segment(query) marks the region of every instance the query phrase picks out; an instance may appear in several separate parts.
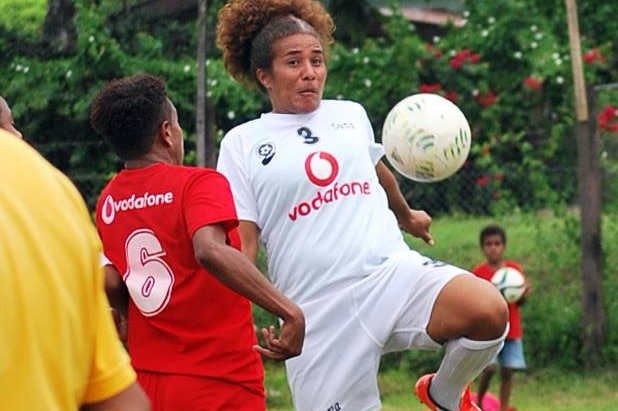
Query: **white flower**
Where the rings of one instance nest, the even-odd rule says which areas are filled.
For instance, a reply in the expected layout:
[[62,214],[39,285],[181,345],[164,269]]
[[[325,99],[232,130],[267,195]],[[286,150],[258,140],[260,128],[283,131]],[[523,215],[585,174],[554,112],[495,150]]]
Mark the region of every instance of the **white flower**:
[[219,82],[215,79],[213,79],[209,81],[210,85],[210,86],[215,87],[218,83]]
[[434,36],[433,39],[433,43],[438,43],[440,41],[440,37],[438,36]]
[[559,60],[560,58],[560,54],[556,52],[555,51],[552,55],[552,58],[555,60]]
[[456,50],[450,50],[449,53],[450,56],[453,57],[457,54]]
[[90,35],[88,39],[89,42],[92,43],[95,41],[95,37],[92,35]]
[[544,34],[540,32],[539,32],[535,34],[535,38],[538,40],[541,40],[544,36]]
[[472,92],[472,96],[476,97],[477,96],[479,95],[479,91],[478,89],[474,89]]
[[21,72],[23,68],[24,67],[19,64],[18,63],[15,67],[15,69],[17,72]]
[[340,59],[340,55],[336,54],[332,56],[332,59],[336,61],[339,61]]
[[483,37],[487,37],[489,33],[488,30],[484,29],[486,30],[482,30],[481,32],[481,36]]
[[564,78],[562,76],[558,76],[557,78],[556,76],[556,83],[559,84],[563,84],[564,82]]
[[210,61],[208,58],[206,61],[206,66],[209,66],[210,65]]
[[72,70],[68,70],[66,73],[66,78],[70,78],[72,75]]
[[344,96],[340,94],[339,93],[336,97],[337,100],[343,100],[344,98]]
[[208,98],[211,98],[212,96],[212,91],[207,91],[206,95],[207,95]]
[[559,66],[562,65],[562,60],[560,59],[556,59],[555,62],[555,64]]
[[365,87],[369,88],[370,87],[372,86],[372,83],[370,79],[365,79],[364,82]]
[[25,66],[24,68],[23,66],[23,71],[24,73],[28,73],[30,69],[29,66]]
[[233,111],[228,111],[227,114],[227,118],[231,120],[233,120],[235,117],[235,112]]
[[368,64],[370,62],[370,58],[368,57],[364,57],[363,59],[363,63],[366,64]]
[[183,67],[183,71],[185,72],[189,72],[191,69],[190,65],[188,64],[187,64]]
[[496,20],[495,19],[493,16],[490,16],[487,21],[488,21],[489,24],[494,24]]
[[514,57],[517,59],[521,59],[523,55],[522,54],[520,51],[518,51],[514,53]]
[[538,43],[536,42],[532,42],[530,45],[530,46],[532,49],[536,49],[538,47]]
[[536,25],[532,25],[530,28],[530,30],[534,32],[537,31],[537,27]]
[[356,47],[352,49],[353,54],[357,54],[359,53],[359,49]]
[[470,12],[468,10],[464,10],[462,14],[464,18],[468,18],[470,16]]

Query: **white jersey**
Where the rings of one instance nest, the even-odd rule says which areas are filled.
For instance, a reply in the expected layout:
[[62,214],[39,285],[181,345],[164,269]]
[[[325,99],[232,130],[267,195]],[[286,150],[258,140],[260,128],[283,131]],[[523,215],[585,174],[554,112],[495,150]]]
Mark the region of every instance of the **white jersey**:
[[274,285],[299,304],[306,303],[346,287],[371,274],[390,256],[397,252],[408,249],[394,215],[389,209],[386,194],[378,181],[375,166],[384,153],[383,147],[375,142],[372,127],[363,106],[349,101],[323,100],[317,110],[307,114],[282,114],[270,113],[231,129],[222,141],[217,169],[230,180],[239,219],[256,222],[267,253],[269,274]]

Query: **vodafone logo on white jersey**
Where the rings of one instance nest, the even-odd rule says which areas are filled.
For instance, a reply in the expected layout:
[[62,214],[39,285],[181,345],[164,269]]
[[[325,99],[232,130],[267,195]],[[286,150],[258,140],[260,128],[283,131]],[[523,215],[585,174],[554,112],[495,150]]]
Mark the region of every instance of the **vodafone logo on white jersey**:
[[334,182],[339,173],[339,165],[335,157],[332,154],[322,151],[311,153],[305,160],[305,169],[308,179],[314,184],[320,187],[324,187],[331,186],[327,189],[319,190],[308,200],[295,205],[288,214],[290,220],[295,221],[300,217],[305,217],[318,210],[327,204],[338,201],[350,196],[371,194],[369,181]]
[[133,193],[130,197],[118,200],[114,200],[112,196],[108,194],[103,203],[101,209],[101,215],[102,221],[106,224],[110,224],[115,220],[116,213],[125,211],[148,208],[173,203],[173,193],[168,191],[169,192],[153,194],[147,192],[138,196]]

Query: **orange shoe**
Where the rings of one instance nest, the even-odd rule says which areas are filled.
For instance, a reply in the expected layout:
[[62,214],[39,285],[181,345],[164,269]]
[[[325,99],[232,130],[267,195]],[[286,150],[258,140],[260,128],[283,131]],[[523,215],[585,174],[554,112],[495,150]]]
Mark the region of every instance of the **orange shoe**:
[[[415,392],[420,401],[432,411],[448,411],[440,409],[431,397],[429,393],[429,388],[431,380],[435,374],[427,374],[420,377],[415,386]],[[469,387],[466,387],[462,395],[458,411],[481,411],[481,409],[471,400],[470,395]]]

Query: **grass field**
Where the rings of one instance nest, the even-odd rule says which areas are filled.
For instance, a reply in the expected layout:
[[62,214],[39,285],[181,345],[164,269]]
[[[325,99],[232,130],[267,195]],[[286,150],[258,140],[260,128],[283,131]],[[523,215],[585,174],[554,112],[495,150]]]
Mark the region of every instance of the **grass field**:
[[[618,369],[608,369],[594,373],[585,373],[567,372],[560,370],[539,370],[516,374],[511,404],[519,411],[618,411],[618,392],[615,385],[618,380]],[[413,394],[411,388],[417,376],[394,371],[380,373],[380,384],[384,411],[426,411]],[[285,383],[285,374],[283,367],[271,364],[267,368],[267,384],[269,411],[293,411],[289,391]],[[493,378],[491,391],[496,395],[498,391],[498,380]]]
[[[526,308],[524,329],[527,323],[531,331],[534,325],[539,336],[538,328],[548,327],[548,316],[543,317],[539,325],[538,310],[553,302],[567,309],[570,304],[579,304],[579,250],[578,239],[579,223],[575,214],[566,214],[558,218],[547,212],[532,214],[520,214],[516,212],[498,219],[487,218],[453,217],[435,219],[432,231],[436,243],[432,248],[415,239],[409,239],[412,248],[439,260],[455,263],[461,267],[470,268],[482,260],[478,242],[478,234],[482,227],[491,222],[497,222],[507,229],[508,239],[507,256],[521,263],[533,279],[533,306]],[[519,411],[618,411],[618,367],[609,367],[597,372],[585,372],[573,367],[541,368],[532,361],[530,371],[516,375],[511,404]],[[380,374],[380,385],[384,411],[425,411],[410,389],[418,377],[405,370],[401,371],[395,366]],[[266,372],[268,402],[270,411],[293,411],[283,366],[269,363]],[[615,218],[605,217],[603,225],[603,243],[606,278],[614,278],[618,264],[618,225]],[[614,313],[618,306],[610,297],[610,289],[606,289],[609,329],[608,338],[616,340],[611,335]],[[559,357],[562,349],[549,342],[550,352]],[[492,383],[491,392],[497,394],[499,381],[496,375]],[[527,344],[529,357],[534,357],[533,345]],[[572,364],[577,362],[569,359],[573,355],[567,354],[568,358],[562,364]],[[422,372],[413,368],[413,372]],[[555,364],[554,360],[547,363]]]

